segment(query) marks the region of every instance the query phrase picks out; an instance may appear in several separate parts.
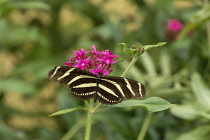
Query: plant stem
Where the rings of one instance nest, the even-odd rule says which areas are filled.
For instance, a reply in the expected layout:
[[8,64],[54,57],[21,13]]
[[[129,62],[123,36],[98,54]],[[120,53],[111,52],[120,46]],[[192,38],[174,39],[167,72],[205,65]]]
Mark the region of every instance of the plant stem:
[[[209,53],[208,58],[207,71],[207,73],[210,68],[210,23],[208,20],[206,24],[207,32],[208,46],[208,55]],[[209,6],[209,0],[204,0],[203,4],[203,8],[205,8],[205,6]]]
[[85,140],[90,140],[90,136],[91,130],[92,121],[93,113],[92,112],[88,112],[86,123],[86,129],[85,136]]
[[90,102],[87,115],[86,126],[85,136],[85,140],[90,140],[91,126],[92,124],[93,112],[94,114],[93,110],[94,106],[93,99],[91,99]]
[[62,140],[70,140],[76,132],[78,132],[79,129],[83,127],[85,123],[83,119],[82,119],[78,121],[77,122],[61,139]]
[[139,58],[137,57],[133,57],[131,62],[121,76],[122,77],[123,77],[127,74],[130,69],[134,64],[137,60]]
[[142,127],[138,137],[137,140],[144,140],[145,135],[150,123],[152,115],[152,113],[148,113],[145,119]]
[[[209,54],[208,52],[210,58],[210,22],[208,20],[206,24],[207,28],[207,32],[208,42],[208,48]],[[209,5],[209,1],[207,0],[205,0],[203,5],[205,5],[202,7],[207,6]]]
[[[93,113],[97,112],[98,108],[103,104],[99,103],[98,103],[94,109],[94,104],[93,99],[91,99],[89,104],[89,106],[87,102],[85,102],[88,112],[87,116],[86,125],[85,140],[90,140],[91,126],[92,125]],[[127,73],[137,60],[138,57],[133,57],[131,62],[128,66],[126,70],[125,70],[121,76],[124,77]]]

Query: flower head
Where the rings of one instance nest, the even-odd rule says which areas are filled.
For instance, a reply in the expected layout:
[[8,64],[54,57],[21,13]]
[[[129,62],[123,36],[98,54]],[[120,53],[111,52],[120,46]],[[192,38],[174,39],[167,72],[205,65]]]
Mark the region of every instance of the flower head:
[[167,26],[167,30],[171,31],[175,33],[180,32],[184,26],[178,19],[172,19],[168,21]]
[[181,20],[175,19],[171,19],[169,20],[168,20],[165,32],[166,39],[169,41],[172,41],[177,39],[180,33],[184,27],[184,25],[179,21]]
[[74,57],[70,58],[68,62],[64,62],[64,65],[67,66],[79,68],[83,70],[88,70],[92,73],[98,76],[99,75],[106,75],[113,71],[112,68],[114,67],[110,66],[115,63],[114,58],[118,58],[119,56],[113,54],[110,50],[98,51],[99,50],[95,47],[97,46],[92,45],[91,47],[91,51],[87,51],[87,53],[84,48],[78,50],[80,51],[74,51]]

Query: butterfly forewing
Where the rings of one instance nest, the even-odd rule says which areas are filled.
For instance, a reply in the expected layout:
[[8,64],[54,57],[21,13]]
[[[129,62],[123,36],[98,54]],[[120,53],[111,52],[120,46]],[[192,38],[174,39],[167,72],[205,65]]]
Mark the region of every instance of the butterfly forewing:
[[58,82],[62,84],[67,84],[69,89],[73,95],[84,100],[88,100],[89,99],[94,98],[94,101],[98,101],[104,104],[115,104],[120,102],[125,99],[138,98],[143,98],[145,95],[146,91],[144,85],[134,80],[126,78],[121,77],[109,76],[97,76],[87,71],[72,67],[64,66],[56,66],[55,68],[50,71],[49,72],[48,76],[49,76],[51,80]]
[[[62,84],[66,84],[69,85],[68,89],[70,89],[72,94],[81,99],[86,100],[93,98],[94,95],[96,91],[95,92],[96,85],[95,81],[96,77],[95,75],[87,71],[81,70],[77,68],[65,66],[56,66],[54,69],[49,72],[48,76],[49,76],[51,80],[58,82]],[[90,85],[94,85],[95,86],[90,86]],[[84,85],[85,84],[87,85]]]

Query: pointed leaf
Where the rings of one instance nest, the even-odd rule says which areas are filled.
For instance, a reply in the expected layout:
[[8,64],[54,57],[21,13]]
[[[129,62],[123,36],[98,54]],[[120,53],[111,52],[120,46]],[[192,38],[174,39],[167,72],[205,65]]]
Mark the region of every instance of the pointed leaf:
[[174,106],[174,105],[164,99],[157,97],[151,97],[149,98],[148,98],[144,100],[130,100],[124,101],[118,104],[114,105],[110,105],[109,107],[141,107],[145,108],[148,112],[156,112],[165,110],[170,108]]
[[64,114],[72,112],[78,110],[83,110],[83,108],[81,107],[77,107],[79,108],[73,108],[61,110],[54,113],[48,116],[55,116]]
[[171,68],[170,61],[171,57],[168,51],[164,49],[165,50],[161,51],[160,58],[160,65],[161,71],[164,76],[169,76],[171,73]]
[[194,73],[192,77],[192,88],[194,93],[197,100],[205,109],[210,110],[210,90],[207,86],[206,84],[198,73]]
[[40,1],[21,1],[23,2],[19,1],[13,2],[15,1],[11,2],[8,2],[7,5],[9,8],[22,9],[20,8],[27,9],[36,9],[49,10],[50,8],[50,7],[47,3]]
[[193,106],[192,104],[187,104],[185,105],[178,105],[172,108],[171,111],[172,114],[180,118],[187,120],[193,120],[199,118],[199,117],[203,117],[210,120],[210,114],[204,111],[202,111],[203,109],[197,106]]
[[193,106],[187,105],[178,105],[180,106],[176,106],[172,108],[171,109],[171,113],[176,116],[183,119],[189,120],[193,120],[199,117],[198,113],[197,115],[197,110],[194,109]]
[[23,80],[16,79],[10,78],[12,79],[4,79],[0,80],[0,93],[1,91],[6,92],[12,92],[19,93],[25,95],[31,94],[35,93],[37,89],[31,84]]
[[159,47],[164,45],[168,42],[160,42],[155,45],[147,45],[143,46],[145,51],[149,50],[150,49],[155,47]]
[[148,74],[149,75],[153,77],[153,76],[157,75],[156,70],[156,68],[154,62],[152,58],[148,53],[144,53],[143,57],[141,57],[141,61]]
[[190,31],[192,31],[196,28],[209,21],[210,17],[210,5],[208,4],[204,6],[203,7],[203,8],[195,13],[190,20],[189,23],[186,24],[184,29],[183,29],[179,35],[178,40],[179,40],[183,39],[186,35],[190,33]]
[[196,127],[192,130],[188,132],[186,132],[180,135],[177,139],[178,140],[209,140],[210,134],[210,126],[208,125],[201,125],[198,127]]

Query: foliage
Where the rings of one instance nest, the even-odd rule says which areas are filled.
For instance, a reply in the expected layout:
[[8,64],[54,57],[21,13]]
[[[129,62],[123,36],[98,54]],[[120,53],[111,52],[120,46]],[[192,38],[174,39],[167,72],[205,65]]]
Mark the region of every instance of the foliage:
[[[167,100],[176,105],[169,110],[153,113],[147,130],[145,134],[145,139],[150,140],[158,140],[167,139],[172,140],[195,139],[204,140],[208,139],[210,130],[209,119],[210,121],[210,111],[209,107],[210,99],[210,43],[209,4],[208,0],[180,1],[157,0],[155,1],[147,0],[143,1],[133,0],[88,0],[84,1],[66,0],[46,0],[16,1],[2,0],[0,4],[0,62],[1,66],[0,71],[0,105],[1,110],[0,121],[0,137],[6,140],[35,139],[45,140],[70,139],[79,140],[83,139],[86,115],[83,111],[65,110],[74,112],[64,115],[53,117],[47,116],[59,110],[70,108],[81,109],[74,107],[83,106],[83,101],[76,99],[68,93],[69,91],[64,87],[51,82],[47,77],[47,72],[56,65],[62,65],[62,62],[70,58],[70,53],[81,48],[90,48],[91,45],[96,45],[101,50],[109,49],[115,52],[123,62],[115,64],[114,69],[111,75],[119,76],[127,67],[131,59],[117,43],[122,42],[130,44],[154,44],[157,42],[168,42],[166,45],[159,48],[155,48],[145,52],[130,70],[126,77],[131,78],[144,83],[147,89],[147,96],[144,101],[152,100],[155,96]],[[131,107],[125,108],[118,107],[96,113],[92,131],[92,138],[97,140],[102,139],[112,140],[119,139],[138,139],[140,131],[144,123],[147,112],[144,109]],[[185,25],[177,38],[173,38],[166,30],[167,21],[171,19],[178,19]],[[121,103],[122,107],[129,100]]]

